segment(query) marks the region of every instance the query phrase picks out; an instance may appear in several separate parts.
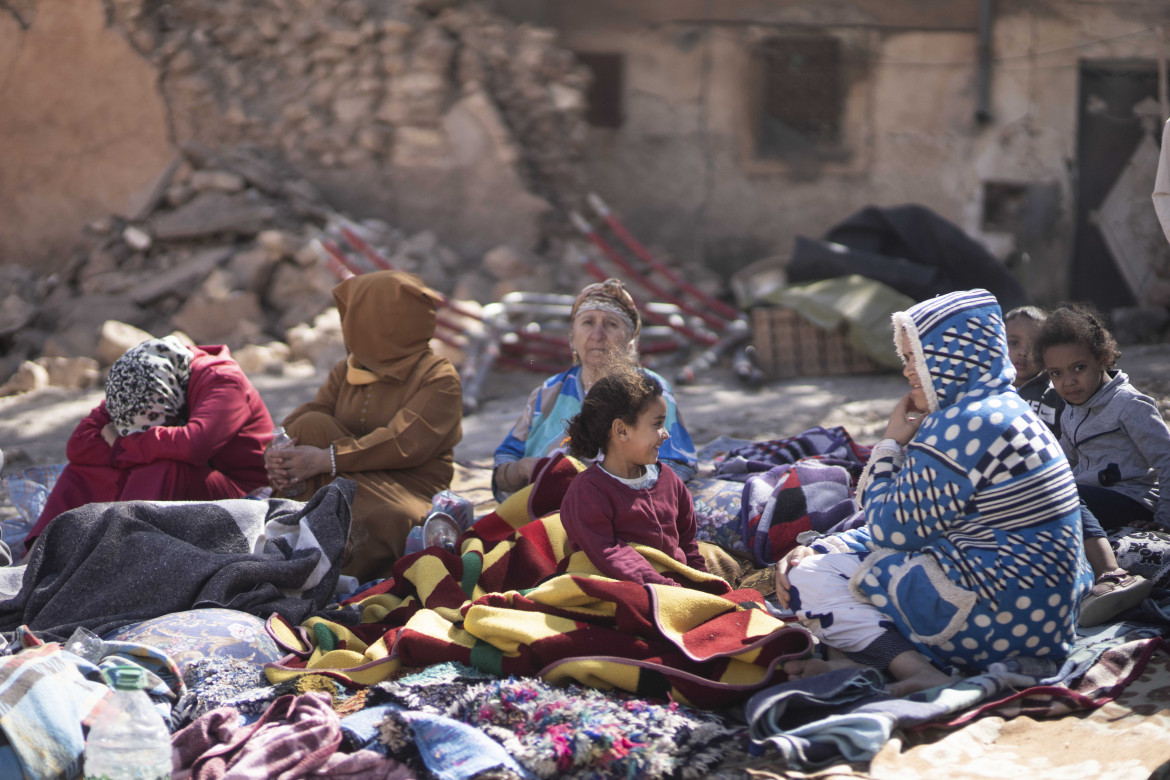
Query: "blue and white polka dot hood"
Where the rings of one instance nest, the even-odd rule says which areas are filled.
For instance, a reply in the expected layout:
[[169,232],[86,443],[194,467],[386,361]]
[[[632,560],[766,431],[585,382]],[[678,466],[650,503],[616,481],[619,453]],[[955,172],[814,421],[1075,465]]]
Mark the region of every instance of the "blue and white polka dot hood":
[[1001,311],[996,299],[986,290],[975,289],[946,294],[920,303],[907,310],[893,314],[895,343],[900,358],[905,362],[903,333],[915,355],[920,380],[932,413],[968,397],[972,399],[1001,392],[1012,386],[1016,373],[1009,357]]
[[862,558],[862,565],[850,582],[855,598],[876,606],[918,650],[941,666],[973,671],[1014,656],[1064,658],[1075,639],[1078,603],[1093,581],[1084,556],[1077,492],[1067,460],[1050,431],[1012,387],[1015,372],[1009,360],[1002,318],[997,301],[983,289],[940,295],[893,316],[896,344],[912,350],[930,411],[904,448],[887,441],[877,445],[859,480],[857,494],[865,515],[865,525],[813,543],[816,551],[848,551]]

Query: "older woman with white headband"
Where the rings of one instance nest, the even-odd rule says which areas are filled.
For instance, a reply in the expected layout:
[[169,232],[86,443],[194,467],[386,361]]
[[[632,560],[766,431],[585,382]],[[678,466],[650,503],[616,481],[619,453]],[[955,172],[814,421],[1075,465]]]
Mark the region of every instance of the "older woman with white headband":
[[[497,501],[529,484],[538,460],[566,449],[566,425],[581,409],[582,400],[595,382],[605,374],[607,362],[614,353],[636,356],[641,320],[635,302],[620,280],[612,279],[588,285],[577,295],[570,314],[570,341],[574,366],[548,379],[530,395],[524,412],[495,452],[492,485]],[[670,436],[659,450],[659,459],[677,473],[684,483],[695,474],[696,455],[693,443],[681,420],[669,384],[660,375],[647,371],[662,387],[668,408],[666,425]]]
[[144,342],[128,350],[111,366],[106,379],[104,400],[79,423],[67,443],[67,465],[57,480],[41,514],[25,542],[28,547],[50,521],[63,512],[88,503],[136,500],[215,500],[239,498],[268,483],[262,452],[273,431],[273,420],[259,394],[224,345],[188,347],[173,336]]

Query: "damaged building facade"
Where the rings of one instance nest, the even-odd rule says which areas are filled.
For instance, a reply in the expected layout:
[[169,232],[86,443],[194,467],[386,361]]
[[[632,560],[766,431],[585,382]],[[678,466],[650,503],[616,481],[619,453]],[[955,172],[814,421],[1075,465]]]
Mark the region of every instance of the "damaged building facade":
[[1169,253],[1150,204],[1161,124],[1167,117],[1165,61],[1170,51],[1170,4],[1063,0],[959,0],[945,3],[881,0],[824,3],[730,0],[604,0],[588,3],[496,0],[495,6],[512,17],[552,27],[596,74],[590,93],[590,135],[583,155],[587,179],[640,235],[652,236],[675,253],[700,253],[707,264],[728,271],[764,256],[787,257],[796,235],[817,236],[865,205],[923,204],[957,224],[1012,267],[1034,299],[1047,305],[1069,296],[1091,299],[1106,308],[1134,305],[1134,287],[1168,299],[1151,274],[1165,272]]

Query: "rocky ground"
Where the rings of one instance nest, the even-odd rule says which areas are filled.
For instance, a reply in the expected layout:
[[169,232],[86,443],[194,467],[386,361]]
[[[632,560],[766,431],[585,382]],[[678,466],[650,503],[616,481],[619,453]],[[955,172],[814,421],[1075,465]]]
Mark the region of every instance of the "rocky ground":
[[[758,440],[790,436],[816,425],[843,425],[859,443],[872,443],[880,436],[892,405],[904,391],[905,382],[899,373],[805,378],[771,382],[755,389],[741,386],[728,369],[716,369],[692,384],[675,388],[678,403],[696,445],[700,447],[722,436]],[[101,390],[72,390],[50,387],[33,392],[0,399],[0,445],[6,457],[2,473],[6,475],[30,465],[65,461],[65,444],[76,422],[101,400]],[[458,470],[454,489],[481,507],[491,504],[488,476],[492,453],[521,410],[528,394],[543,377],[524,372],[496,372],[487,379],[478,411],[464,418],[464,438],[455,450]],[[1126,347],[1121,363],[1135,385],[1156,398],[1165,416],[1170,409],[1170,344]],[[253,380],[277,420],[311,396],[324,377],[320,373],[295,376],[254,375]]]

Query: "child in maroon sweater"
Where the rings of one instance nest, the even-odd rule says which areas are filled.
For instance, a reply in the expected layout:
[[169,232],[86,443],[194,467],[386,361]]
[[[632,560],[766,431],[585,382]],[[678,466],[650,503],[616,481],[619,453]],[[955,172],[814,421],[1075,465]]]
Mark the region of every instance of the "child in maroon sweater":
[[561,505],[561,519],[573,549],[583,551],[604,576],[645,584],[677,585],[681,584],[657,572],[631,544],[650,546],[701,572],[707,571],[695,538],[697,523],[691,495],[673,471],[657,462],[658,449],[669,436],[665,426],[667,407],[660,385],[648,373],[625,361],[609,369],[588,391],[580,413],[569,422],[570,454],[583,458],[603,457],[572,480]]

